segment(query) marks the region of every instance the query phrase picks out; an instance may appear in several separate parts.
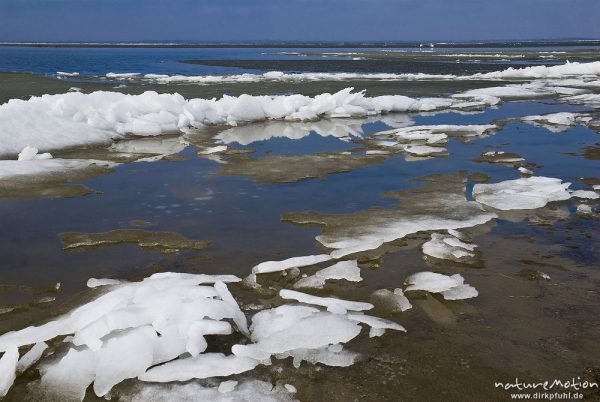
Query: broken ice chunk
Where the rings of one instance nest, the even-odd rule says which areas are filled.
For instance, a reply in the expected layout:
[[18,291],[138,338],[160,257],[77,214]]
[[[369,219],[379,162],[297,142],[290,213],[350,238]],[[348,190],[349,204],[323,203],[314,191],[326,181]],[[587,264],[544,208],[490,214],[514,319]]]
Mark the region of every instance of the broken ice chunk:
[[233,319],[236,324],[238,328],[243,334],[248,335],[249,333],[247,325],[247,320],[245,316],[239,307],[239,306],[229,291],[226,285],[222,282],[216,282],[214,286],[222,300],[229,305],[233,312]]
[[14,381],[16,377],[16,371],[19,358],[19,354],[18,349],[15,345],[6,349],[3,355],[0,359],[0,398],[5,396],[8,392]]
[[36,147],[26,146],[18,155],[18,161],[41,160],[48,159],[52,159],[52,155],[49,153],[38,154],[40,153]]
[[323,288],[327,280],[339,280],[343,279],[354,282],[360,282],[362,279],[360,275],[360,270],[355,259],[351,261],[341,261],[331,266],[316,272],[314,275],[302,278],[294,284],[294,288]]
[[279,294],[283,298],[296,300],[302,303],[324,306],[331,312],[341,314],[345,314],[347,310],[356,311],[371,310],[374,306],[369,303],[350,301],[328,297],[320,297],[286,289],[282,289]]
[[464,283],[464,278],[459,274],[455,274],[451,276],[430,272],[420,272],[410,276],[404,281],[407,286],[405,290],[408,291],[420,290],[435,293],[440,293],[447,300],[458,300],[476,297],[478,294],[477,290],[471,286]]
[[17,366],[17,373],[20,374],[26,371],[30,367],[36,363],[41,357],[44,351],[47,349],[48,345],[44,342],[40,342],[35,344],[32,348],[19,359]]
[[226,356],[220,353],[204,353],[195,357],[181,358],[152,368],[138,377],[141,381],[155,382],[187,381],[193,379],[199,379],[228,376],[251,370],[259,364],[259,361],[249,358],[232,355]]
[[422,245],[422,249],[424,254],[427,256],[459,262],[464,262],[475,257],[475,253],[474,251],[477,246],[472,244],[466,243],[462,241],[458,238],[450,234],[446,235],[437,233],[433,233],[430,240]]
[[224,381],[219,384],[218,388],[218,392],[221,393],[227,393],[233,391],[238,383],[238,381],[230,380],[228,381]]

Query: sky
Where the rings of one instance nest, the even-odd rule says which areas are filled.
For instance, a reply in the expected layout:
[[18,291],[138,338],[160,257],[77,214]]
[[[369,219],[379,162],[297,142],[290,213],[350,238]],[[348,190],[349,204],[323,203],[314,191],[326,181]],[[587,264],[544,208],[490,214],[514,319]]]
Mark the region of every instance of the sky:
[[437,40],[441,41],[523,39],[600,38],[600,0],[0,0],[0,41],[136,41],[173,40],[207,42],[214,41],[405,41]]

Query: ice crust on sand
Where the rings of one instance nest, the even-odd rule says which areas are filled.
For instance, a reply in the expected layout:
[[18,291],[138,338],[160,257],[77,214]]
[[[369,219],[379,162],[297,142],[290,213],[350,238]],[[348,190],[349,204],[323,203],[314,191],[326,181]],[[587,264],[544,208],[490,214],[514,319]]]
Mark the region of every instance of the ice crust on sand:
[[[186,99],[178,94],[160,94],[149,91],[139,95],[130,95],[116,92],[70,93],[33,97],[28,100],[13,99],[0,106],[0,154],[16,154],[27,146],[48,150],[87,144],[104,143],[130,135],[141,136],[152,136],[210,125],[225,124],[234,126],[239,123],[272,120],[308,121],[326,117],[370,116],[391,112],[421,112],[460,107],[461,100],[438,98],[415,99],[399,95],[368,97],[362,92],[353,93],[350,87],[333,94],[326,93],[312,97],[297,95],[261,96],[241,95],[237,97],[225,96],[219,99]],[[486,106],[486,102],[480,102],[480,106]]]
[[572,194],[567,191],[571,183],[567,182],[563,183],[561,179],[538,176],[531,176],[533,177],[515,179],[492,184],[476,184],[473,189],[473,196],[476,201],[500,210],[529,209],[543,208],[548,202],[569,200]]
[[479,203],[466,200],[464,178],[459,175],[435,175],[421,179],[428,184],[417,190],[410,190],[388,193],[387,196],[399,199],[403,202],[394,208],[365,210],[346,215],[324,215],[310,212],[284,215],[283,219],[300,224],[317,224],[322,226],[322,233],[316,237],[318,242],[332,250],[331,256],[336,258],[377,249],[384,244],[417,232],[467,228],[483,224],[498,216],[493,213],[485,211]]
[[406,286],[405,291],[414,291],[419,290],[434,293],[439,293],[447,300],[459,300],[476,297],[478,293],[474,287],[464,283],[464,279],[460,274],[456,274],[449,276],[432,272],[419,272],[408,277],[405,281]]
[[37,176],[50,176],[55,173],[65,173],[81,171],[88,169],[99,168],[108,168],[116,166],[116,163],[102,161],[81,159],[39,159],[23,160],[19,161],[15,160],[0,160],[0,180],[8,180],[19,179]]
[[123,400],[134,402],[192,402],[201,401],[224,402],[295,402],[296,400],[292,395],[285,387],[280,385],[274,386],[271,383],[255,380],[241,382],[232,390],[226,393],[220,392],[220,387],[208,387],[192,382],[184,384],[149,384],[137,385],[133,389],[126,392],[123,396]]
[[331,266],[318,271],[313,275],[300,279],[294,284],[294,288],[323,288],[328,280],[345,280],[353,282],[358,282],[362,281],[360,274],[360,270],[355,259],[350,261],[341,261]]
[[376,291],[372,293],[371,297],[375,304],[383,307],[392,312],[403,312],[412,308],[413,307],[401,288],[396,288],[393,292],[389,290],[385,289],[376,290]]

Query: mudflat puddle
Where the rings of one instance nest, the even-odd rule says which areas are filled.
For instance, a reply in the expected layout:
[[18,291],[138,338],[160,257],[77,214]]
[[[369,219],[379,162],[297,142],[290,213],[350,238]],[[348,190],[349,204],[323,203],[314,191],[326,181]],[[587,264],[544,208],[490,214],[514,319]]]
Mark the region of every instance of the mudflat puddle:
[[[186,134],[122,140],[110,147],[94,146],[58,152],[53,156],[107,161],[114,164],[102,169],[33,183],[14,183],[4,188],[0,206],[0,278],[0,333],[42,323],[98,295],[85,287],[89,277],[136,281],[164,271],[247,277],[258,263],[333,252],[341,260],[355,261],[361,282],[318,271],[330,265],[323,260],[286,270],[256,270],[253,280],[228,285],[246,314],[279,304],[278,291],[282,288],[302,290],[297,279],[305,279],[315,295],[373,303],[373,314],[402,325],[408,332],[363,333],[346,346],[358,355],[348,367],[330,367],[304,362],[297,368],[291,359],[273,360],[273,364],[231,377],[241,382],[257,379],[281,386],[293,384],[295,391],[283,396],[303,400],[439,400],[508,400],[509,392],[495,387],[494,382],[532,381],[578,378],[599,381],[600,252],[597,201],[594,197],[561,196],[563,189],[550,190],[543,205],[524,210],[500,208],[540,190],[536,184],[499,200],[495,188],[477,186],[539,176],[570,182],[570,190],[592,191],[600,182],[597,132],[588,124],[559,125],[521,117],[561,113],[589,114],[591,108],[542,99],[505,102],[479,113],[446,112],[428,115],[390,114],[380,117],[324,120],[313,122],[265,122],[226,128],[195,129]],[[460,274],[478,297],[454,297],[423,289],[408,293],[405,280],[415,273],[432,271],[449,276]],[[17,378],[7,400],[32,400],[41,395],[30,387],[40,376],[31,372]],[[119,401],[152,394],[153,385],[141,392],[135,380],[126,380],[110,392]],[[401,312],[388,297],[396,289],[404,289],[412,308]],[[231,342],[214,337],[208,352],[227,352]],[[210,379],[200,383],[206,387],[220,384]],[[589,397],[597,396],[597,390],[584,390]],[[89,388],[85,399],[97,398]],[[172,392],[185,392],[173,385]]]

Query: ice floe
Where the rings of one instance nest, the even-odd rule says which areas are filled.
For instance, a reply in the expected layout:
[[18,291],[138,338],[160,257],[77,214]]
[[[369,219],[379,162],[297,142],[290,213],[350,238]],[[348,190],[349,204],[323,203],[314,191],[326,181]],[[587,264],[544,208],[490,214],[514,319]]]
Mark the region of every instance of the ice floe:
[[[432,257],[459,262],[463,262],[468,261],[476,257],[475,250],[477,246],[463,241],[460,234],[457,236],[449,233],[447,234],[433,233],[430,240],[423,244],[422,248],[424,255]],[[451,232],[457,234],[456,230]]]
[[567,200],[571,198],[571,193],[567,190],[571,184],[567,182],[563,183],[561,179],[538,176],[531,176],[533,177],[514,179],[492,184],[476,184],[473,188],[473,196],[476,201],[494,208],[501,210],[526,209],[534,209],[541,208],[550,202]]
[[464,283],[464,279],[460,274],[456,274],[449,276],[432,272],[419,272],[408,277],[405,281],[406,286],[405,291],[424,291],[432,293],[439,293],[447,300],[461,300],[478,296],[477,290],[473,287]]
[[345,280],[353,282],[358,282],[362,281],[360,274],[360,270],[355,259],[350,261],[341,261],[331,266],[318,271],[313,275],[305,277],[300,279],[294,284],[294,288],[323,288],[328,280]]
[[[271,71],[260,74],[204,75],[177,75],[128,73],[107,73],[104,77],[113,79],[149,81],[159,83],[190,83],[204,85],[226,83],[243,83],[273,81],[285,82],[320,81],[382,80],[387,81],[440,80],[499,80],[518,79],[525,80],[551,78],[558,78],[582,76],[595,76],[600,75],[600,62],[591,62],[585,63],[575,62],[567,64],[547,66],[543,65],[518,68],[510,67],[504,70],[468,75],[438,74],[410,73],[383,73],[315,72],[291,73],[279,71]],[[77,76],[77,73],[66,73],[56,72],[60,76]],[[445,57],[464,57],[465,55],[446,54]],[[509,55],[493,55],[494,58],[501,57],[507,58]],[[346,52],[343,56],[349,56]]]
[[562,112],[558,113],[555,113],[543,115],[536,115],[526,116],[520,119],[525,122],[544,127],[553,132],[560,132],[578,124],[584,124],[590,121],[592,118],[583,114],[566,112]]
[[[269,364],[272,357],[279,359],[292,357],[296,368],[303,361],[335,366],[349,366],[359,357],[356,353],[344,350],[344,344],[353,339],[362,331],[361,323],[370,327],[370,336],[380,336],[388,329],[406,331],[400,324],[362,313],[374,307],[368,303],[316,296],[284,289],[280,293],[281,298],[298,302],[263,310],[253,316],[251,328],[247,327],[246,317],[225,283],[238,282],[239,278],[229,275],[209,275],[166,272],[155,274],[139,282],[128,282],[108,279],[90,280],[88,285],[105,290],[100,296],[65,315],[40,326],[7,333],[0,336],[0,351],[4,352],[0,362],[0,390],[3,396],[8,392],[16,376],[33,366],[40,371],[41,379],[34,385],[47,395],[67,400],[83,400],[90,385],[97,396],[109,395],[110,390],[128,378],[144,382],[167,383],[229,376],[249,371],[261,364]],[[231,347],[232,354],[207,352],[209,339],[231,335],[235,330],[250,338]],[[215,392],[233,396],[249,387],[226,380],[218,388],[207,390],[207,395]],[[62,336],[64,341],[43,358],[49,342]],[[145,395],[153,389],[160,393],[164,388],[153,386],[146,388],[136,385],[137,391]],[[18,347],[34,345],[19,361]]]
[[[239,123],[269,120],[288,120],[299,121],[314,120],[325,117],[344,117],[369,116],[391,112],[423,112],[460,107],[460,101],[441,98],[411,98],[399,95],[368,97],[362,92],[353,93],[350,87],[333,94],[326,93],[312,97],[297,95],[263,96],[242,95],[238,97],[226,96],[219,99],[193,99],[187,100],[178,94],[160,94],[150,91],[137,95],[99,91],[88,94],[71,93],[33,97],[27,100],[13,99],[0,106],[0,154],[16,154],[27,146],[48,150],[87,144],[104,143],[130,135],[143,136],[154,136],[207,125],[226,124],[235,126]],[[486,102],[479,102],[480,106],[485,106]]]
[[18,161],[38,160],[51,159],[52,159],[52,155],[49,153],[38,154],[38,149],[34,147],[26,146],[18,155]]

